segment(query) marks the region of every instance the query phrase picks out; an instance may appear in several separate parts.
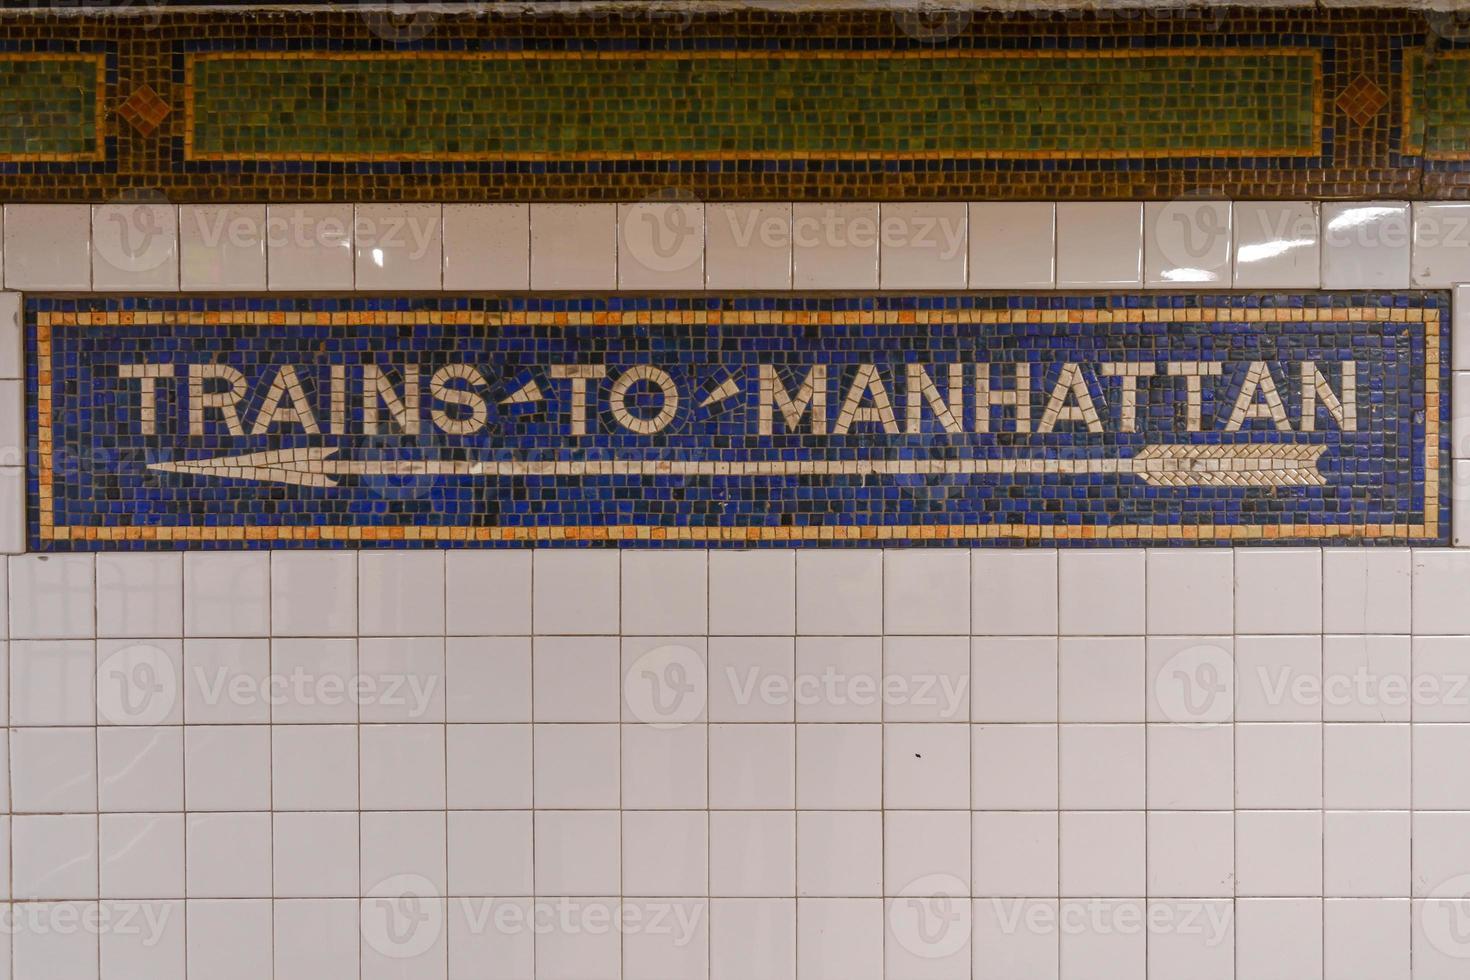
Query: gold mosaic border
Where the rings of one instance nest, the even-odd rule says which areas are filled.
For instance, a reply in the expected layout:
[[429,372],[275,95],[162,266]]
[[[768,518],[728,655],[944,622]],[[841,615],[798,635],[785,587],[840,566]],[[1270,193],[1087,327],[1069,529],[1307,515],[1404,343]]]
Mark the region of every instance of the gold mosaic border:
[[[349,541],[498,542],[579,541],[791,542],[1016,540],[1037,543],[1066,540],[1185,541],[1229,543],[1243,541],[1288,541],[1301,538],[1432,539],[1439,534],[1440,350],[1441,312],[1438,308],[1331,307],[1281,309],[884,311],[811,312],[710,310],[614,312],[364,311],[275,311],[51,312],[37,314],[39,530],[42,540],[233,542]],[[101,527],[54,524],[52,333],[54,327],[144,325],[436,325],[631,326],[653,324],[763,324],[817,325],[1074,323],[1079,324],[1238,322],[1286,323],[1347,321],[1424,323],[1426,419],[1424,469],[1424,521],[1419,524],[1350,523],[1346,524],[1290,523],[1262,525],[1132,525],[930,524],[879,526],[763,527],[613,525],[532,527],[438,526],[370,527],[339,525],[308,527]]]
[[[1323,154],[1324,86],[1322,51],[1308,47],[1218,47],[1196,46],[1149,49],[1022,49],[810,51],[719,50],[711,51],[511,51],[469,52],[239,51],[191,53],[184,57],[184,157],[191,161],[262,161],[381,162],[427,160],[455,162],[494,161],[699,160],[1028,159],[1072,160],[1273,157],[1318,157]],[[1123,150],[932,150],[825,151],[615,152],[589,151],[569,153],[438,152],[352,153],[204,153],[195,148],[195,67],[200,61],[257,60],[401,61],[408,60],[549,60],[648,61],[652,60],[901,59],[1128,58],[1210,56],[1257,57],[1265,55],[1309,56],[1313,67],[1313,139],[1306,147],[1150,148]]]
[[49,62],[66,61],[93,62],[96,69],[94,144],[92,151],[75,153],[29,152],[16,153],[0,152],[0,161],[7,162],[49,163],[60,162],[100,162],[106,159],[107,125],[107,55],[103,53],[70,53],[28,52],[0,55],[0,60],[26,62]]

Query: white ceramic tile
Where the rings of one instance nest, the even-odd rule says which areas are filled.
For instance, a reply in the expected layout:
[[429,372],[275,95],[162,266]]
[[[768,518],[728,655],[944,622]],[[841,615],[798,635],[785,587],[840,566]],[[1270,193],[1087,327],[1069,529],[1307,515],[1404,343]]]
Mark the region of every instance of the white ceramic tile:
[[97,779],[96,736],[94,730],[86,728],[15,729],[10,738],[10,770],[12,807],[16,813],[73,813],[94,811],[97,806]]
[[[1343,722],[1370,722],[1409,721],[1415,709],[1411,685],[1413,673],[1410,638],[1406,636],[1360,635],[1328,635],[1323,638],[1324,720]],[[1421,642],[1437,642],[1437,638],[1421,638]]]
[[1414,977],[1418,980],[1455,980],[1463,968],[1466,946],[1462,940],[1448,938],[1458,934],[1453,931],[1466,914],[1470,914],[1470,902],[1459,897],[1411,902],[1411,918],[1413,925],[1411,946]]
[[567,809],[607,809],[617,807],[621,798],[620,733],[618,725],[536,725],[533,737],[533,793],[537,806]]
[[18,380],[2,380],[0,384],[0,463],[23,467],[25,459],[25,416],[24,383]]
[[156,638],[144,640],[110,639],[97,642],[97,720],[100,725],[152,725],[181,723],[184,717],[179,681],[182,671],[182,642],[177,639]]
[[1465,500],[1470,500],[1470,460],[1453,460],[1452,465],[1452,477],[1451,542],[1453,546],[1461,548],[1470,546],[1470,516],[1466,512]]
[[1308,723],[1262,724],[1243,724],[1236,725],[1236,800],[1241,809],[1316,809],[1322,807],[1322,726]]
[[1234,859],[1235,815],[1230,811],[1199,811],[1195,812],[1151,812],[1148,818],[1148,893],[1155,896],[1192,897],[1234,897]]
[[271,732],[264,726],[188,726],[185,730],[185,799],[191,811],[264,811],[271,807]]
[[100,728],[96,734],[98,785],[97,790],[100,809],[104,811],[161,812],[183,811],[184,805],[184,729],[176,724],[164,727]]
[[1095,812],[1065,812],[1060,815],[1060,866],[1061,894],[1065,897],[1096,897],[1143,894],[1146,886],[1145,871],[1146,828],[1145,815],[1142,811],[1099,811]]
[[731,724],[710,726],[710,804],[712,809],[791,809],[795,804],[796,725]]
[[617,205],[618,239],[617,246],[618,288],[626,290],[656,289],[695,290],[702,288],[705,280],[704,263],[706,233],[705,222],[705,206],[700,202],[655,199]]
[[1236,720],[1251,722],[1321,721],[1323,712],[1322,676],[1322,641],[1316,635],[1258,636],[1238,636],[1234,648],[1236,671]]
[[442,284],[444,239],[441,206],[437,204],[356,204],[354,211],[353,245],[355,258],[355,288],[359,290],[439,290]]
[[616,550],[579,551],[571,550],[537,549],[534,558],[533,625],[538,634],[613,634],[619,631],[620,556]]
[[1454,372],[1452,376],[1451,389],[1452,416],[1451,421],[1451,451],[1454,459],[1463,459],[1470,455],[1470,372]]
[[766,811],[714,811],[709,814],[710,878],[710,894],[725,897],[753,897],[795,894],[796,816],[794,812]]
[[966,721],[971,715],[971,641],[965,636],[928,637],[899,637],[884,638],[884,721]]
[[1182,635],[1225,634],[1233,632],[1233,579],[1234,555],[1230,549],[1151,549],[1146,552],[1147,626],[1149,633]]
[[1370,900],[1329,900],[1324,903],[1324,978],[1346,978],[1354,976],[1369,976],[1383,980],[1411,980],[1410,944],[1403,940],[1410,928],[1410,902],[1400,899],[1374,899]]
[[529,808],[533,800],[533,771],[532,728],[528,725],[456,725],[448,726],[446,734],[446,775],[448,804],[453,809]]
[[352,695],[359,672],[358,640],[349,638],[282,638],[271,641],[271,677],[302,679],[302,683],[281,684],[282,690],[272,692],[271,720],[278,723],[356,723],[359,717],[358,704]]
[[91,250],[91,208],[86,205],[62,204],[6,204],[4,208],[4,271],[6,287],[10,289],[84,291],[91,288],[92,261]]
[[1060,806],[1065,810],[1143,809],[1145,800],[1146,742],[1144,725],[1084,725],[1062,724],[1060,728],[1059,755]]
[[[441,812],[363,812],[360,825],[360,879],[365,895],[395,894],[392,888],[425,889],[432,895],[443,895],[447,887],[446,853],[447,849],[446,813]],[[401,876],[417,876],[419,882],[405,882]],[[409,894],[420,894],[410,889]]]
[[261,723],[271,720],[270,700],[264,696],[271,667],[270,641],[263,639],[230,638],[192,638],[185,641],[183,687],[186,719],[190,724]]
[[974,956],[972,977],[976,980],[1012,980],[1020,975],[1049,980],[1059,977],[1059,935],[1057,929],[1016,929],[1014,916],[1019,915],[1043,922],[1058,920],[1060,913],[1057,898],[1003,902],[981,899],[973,903]]
[[1055,205],[1047,202],[987,202],[968,204],[969,289],[1042,289],[1055,287]]
[[0,467],[0,554],[17,554],[26,551],[25,509],[26,493],[25,469],[21,467]]
[[100,553],[95,559],[97,635],[105,637],[178,637],[183,633],[183,560],[181,554],[117,553]]
[[970,553],[959,549],[889,549],[883,556],[884,596],[884,631],[889,634],[910,635],[961,635],[968,632],[970,620]]
[[1145,285],[1154,288],[1177,288],[1200,284],[1228,287],[1231,282],[1232,240],[1232,210],[1230,201],[1180,199],[1146,202],[1144,210],[1145,244]]
[[1412,246],[1412,285],[1425,288],[1444,288],[1470,280],[1470,205],[1448,202],[1419,201],[1412,204],[1413,237]]
[[706,207],[707,238],[705,264],[706,287],[711,290],[738,289],[789,289],[792,285],[792,205],[788,203],[708,203]]
[[356,980],[359,976],[359,954],[361,938],[359,902],[340,899],[284,900],[275,902],[272,941],[274,980]]
[[[555,927],[540,931],[535,940],[534,957],[537,974],[554,977],[608,977],[620,975],[622,961],[622,930],[609,929],[593,931],[579,928]],[[619,910],[621,903],[617,898],[588,898],[576,903],[590,915],[610,918]]]
[[533,843],[533,819],[530,811],[506,811],[502,812],[451,812],[448,816],[448,862],[449,892],[454,895],[474,896],[531,894],[534,888],[532,859]]
[[444,640],[439,637],[401,637],[390,638],[364,637],[359,642],[359,668],[361,684],[358,700],[360,722],[407,723],[442,723],[445,718],[445,659]]
[[1254,202],[1238,201],[1233,205],[1234,255],[1234,284],[1236,288],[1317,288],[1321,281],[1321,234],[1318,203],[1314,202]]
[[883,976],[883,904],[881,899],[839,898],[798,899],[797,926],[797,975],[804,980],[880,980]]
[[1106,635],[1143,633],[1145,623],[1145,556],[1143,551],[1117,549],[1108,551],[1069,550],[1061,552],[1058,565],[1060,601],[1059,624],[1062,633],[1073,635]]
[[797,552],[797,630],[806,634],[858,635],[882,633],[882,598],[884,553],[876,550],[802,550]]
[[99,819],[99,892],[103,898],[156,899],[185,897],[184,857],[185,853],[184,817],[181,813],[141,813],[137,814],[104,814]]
[[740,980],[752,975],[772,980],[796,980],[796,902],[792,899],[765,898],[761,899],[715,899],[711,904],[710,980]]
[[1004,724],[1000,725],[974,725],[971,730],[971,768],[972,806],[977,810],[1044,810],[1057,808],[1059,797],[1059,729],[1053,725]]
[[533,717],[539,722],[618,722],[621,716],[621,661],[619,641],[611,637],[571,637],[545,636],[535,638],[533,650]]
[[796,289],[876,289],[879,284],[879,206],[875,203],[796,203],[793,207],[793,282]]
[[[1228,900],[1164,899],[1148,902],[1148,913],[1153,920],[1167,923],[1166,927],[1152,932],[1148,938],[1148,975],[1156,980],[1235,980],[1234,931],[1234,903]],[[1197,928],[1187,928],[1182,924],[1188,921],[1203,924]]]
[[409,636],[443,634],[445,621],[445,567],[443,551],[378,551],[364,550],[358,560],[358,621],[360,634],[368,636]]
[[623,895],[643,897],[702,895],[707,893],[709,859],[707,814],[702,811],[667,811],[625,810],[622,815]]
[[1145,721],[1145,645],[1142,637],[1067,637],[1059,643],[1059,717],[1062,722],[1139,723]]
[[1413,726],[1412,737],[1413,771],[1411,778],[1413,787],[1413,804],[1416,809],[1470,809],[1470,774],[1455,761],[1465,752],[1470,750],[1470,725],[1450,725],[1423,724]]
[[445,556],[446,602],[446,631],[450,636],[526,635],[531,632],[532,555],[530,551],[472,550],[449,551]]
[[531,289],[539,290],[614,289],[617,281],[617,210],[614,204],[532,204],[530,208]]
[[707,604],[709,591],[707,552],[695,550],[650,549],[646,550],[626,550],[621,553],[621,627],[624,633],[646,635],[682,635],[708,632]]
[[448,291],[465,290],[525,290],[530,286],[530,206],[526,204],[444,204],[443,209],[443,288]]
[[272,634],[279,636],[351,636],[357,632],[357,556],[356,552],[308,551],[276,551],[271,554],[271,602]]
[[444,697],[447,720],[451,722],[529,722],[532,718],[532,640],[527,637],[449,637],[445,644],[446,677]]
[[794,640],[790,637],[711,637],[709,643],[708,666],[708,718],[715,722],[792,722],[795,718],[795,663]]
[[269,555],[265,552],[239,553],[190,551],[184,556],[184,627],[186,636],[269,636]]
[[9,642],[11,708],[10,721],[14,726],[91,725],[96,723],[96,655],[93,641],[14,641]]
[[1411,877],[1411,816],[1409,812],[1359,811],[1330,811],[1324,814],[1324,892],[1327,896],[1348,897],[1407,897],[1410,891]]
[[891,809],[969,809],[970,740],[969,726],[954,724],[890,724],[884,727],[884,807]]
[[178,210],[180,285],[183,290],[265,290],[267,281],[266,245],[265,241],[266,205],[235,204],[229,205],[180,205]]
[[1058,644],[1054,637],[975,637],[972,644],[972,720],[978,722],[1055,722],[1058,718]]
[[361,805],[364,810],[437,810],[445,807],[445,745],[443,728],[433,725],[405,724],[401,725],[362,725],[360,731],[360,781]]
[[1349,810],[1378,810],[1407,809],[1410,805],[1410,729],[1408,725],[1382,724],[1331,724],[1324,728],[1324,804],[1328,809]]
[[53,924],[57,922],[82,923],[100,912],[97,902],[60,902],[39,904],[23,911],[30,913],[19,917],[9,942],[15,980],[42,980],[61,975],[76,980],[99,980],[99,938],[95,929],[76,928],[58,929]]
[[1417,633],[1448,634],[1470,632],[1470,605],[1462,601],[1470,584],[1470,552],[1450,549],[1416,549],[1413,554],[1412,615],[1413,630]]
[[351,290],[354,286],[354,264],[353,243],[354,217],[352,204],[272,204],[267,206],[267,222],[266,231],[268,288],[273,291],[293,290],[308,291],[331,289]]
[[1419,812],[1413,814],[1411,835],[1412,892],[1415,897],[1443,897],[1447,895],[1461,896],[1464,871],[1470,861],[1470,814],[1463,812]]
[[535,816],[535,873],[537,894],[597,896],[618,891],[621,841],[619,814],[615,811],[553,811],[541,810]]
[[23,348],[24,330],[21,315],[22,294],[18,292],[0,292],[0,378],[15,379],[24,379],[25,362]]
[[357,809],[359,800],[359,731],[355,725],[275,725],[270,732],[271,764],[271,807],[277,811],[309,810],[322,811],[352,811]]
[[962,289],[966,288],[968,251],[967,234],[967,205],[956,202],[885,202],[880,205],[880,284],[883,289]]
[[1454,371],[1470,370],[1470,285],[1456,285],[1453,291],[1452,313],[1451,366]]
[[623,807],[639,809],[704,809],[708,804],[708,748],[706,727],[701,725],[664,726],[628,724],[621,727],[621,800]]
[[188,815],[186,823],[186,887],[190,898],[246,898],[270,896],[272,868],[270,855],[271,839],[271,815],[267,813],[212,813]]
[[795,633],[795,582],[796,552],[791,550],[767,550],[733,551],[716,550],[709,553],[709,630],[712,635],[788,635]]
[[358,814],[353,812],[274,813],[272,845],[274,895],[278,898],[319,898],[356,895],[359,889],[358,872],[359,849],[358,834]]
[[796,806],[801,809],[877,809],[882,806],[884,734],[883,726],[868,724],[803,724],[796,727]]
[[878,722],[882,720],[884,696],[881,687],[883,649],[880,637],[798,637],[796,645],[796,675],[797,679],[796,718],[798,722]]
[[1228,724],[1149,724],[1148,729],[1148,805],[1155,810],[1227,810],[1235,804],[1235,730]]
[[1062,288],[1118,287],[1141,286],[1143,281],[1143,204],[1129,202],[1063,202],[1056,205],[1057,285]]
[[191,941],[187,943],[187,973],[191,977],[206,976],[219,980],[249,980],[270,975],[273,968],[272,955],[273,910],[270,901],[191,901],[187,903],[188,927]]
[[885,895],[924,898],[939,896],[966,897],[971,893],[971,814],[964,811],[895,811],[884,813],[884,877],[883,888]]
[[[1136,930],[1124,931],[1108,923],[1121,919],[1142,917],[1146,906],[1142,900],[1114,899],[1090,904],[1097,916],[1072,930],[1062,932],[1060,939],[1060,956],[1065,980],[1073,980],[1088,975],[1084,970],[1098,969],[1103,976],[1142,976],[1147,967],[1147,936]],[[1072,964],[1088,964],[1075,971]]]
[[39,638],[54,639],[91,637],[95,629],[95,601],[93,595],[95,567],[93,557],[85,554],[18,555],[9,559],[10,607],[10,635],[15,638]]
[[972,553],[972,632],[979,635],[1040,635],[1055,634],[1058,627],[1058,551],[1045,549],[1031,550],[975,549]]
[[1407,633],[1410,628],[1411,551],[1406,548],[1337,548],[1323,550],[1323,629],[1333,633]]
[[802,896],[876,896],[881,894],[883,841],[882,830],[882,814],[872,811],[798,811],[797,816],[797,895]]
[[93,268],[92,273],[93,288],[100,290],[174,291],[178,289],[180,266],[178,208],[167,204],[140,203],[92,205]]
[[972,910],[969,902],[957,901],[946,896],[890,898],[885,902],[886,926],[884,949],[886,976],[941,975],[968,977],[974,955],[971,948]]
[[680,924],[671,929],[630,931],[623,939],[623,977],[627,980],[655,980],[660,977],[705,977],[709,955],[708,900],[687,898],[673,901],[658,899],[624,900],[621,906],[627,918],[637,918],[646,921],[649,916],[667,914]]
[[1410,208],[1407,202],[1379,201],[1375,202],[1324,202],[1321,206],[1322,232],[1322,288],[1406,288],[1410,286],[1411,243]]
[[1236,629],[1242,633],[1319,633],[1322,626],[1322,585],[1321,552],[1315,549],[1252,548],[1236,550],[1235,565]]
[[1412,720],[1424,723],[1470,723],[1470,682],[1466,673],[1467,656],[1470,652],[1470,636],[1415,636],[1411,642],[1412,663],[1411,672],[1410,703]]

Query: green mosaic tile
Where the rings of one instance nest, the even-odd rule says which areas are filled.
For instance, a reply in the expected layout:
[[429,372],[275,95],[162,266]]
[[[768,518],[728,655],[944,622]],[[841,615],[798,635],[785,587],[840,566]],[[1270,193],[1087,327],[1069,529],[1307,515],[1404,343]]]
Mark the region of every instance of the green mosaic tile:
[[1434,159],[1470,159],[1470,51],[1445,52],[1432,55],[1416,50],[1405,55],[1404,88],[1405,147],[1408,152]]
[[1321,67],[1317,51],[1268,49],[1209,53],[1198,50],[1158,52],[795,52],[781,57],[757,52],[645,54],[247,54],[197,55],[193,59],[185,146],[192,159],[628,158],[922,156],[1030,157],[1312,155],[1320,151]]
[[99,144],[101,91],[105,81],[100,56],[33,54],[0,54],[0,157],[21,160],[55,160],[100,159],[102,150]]

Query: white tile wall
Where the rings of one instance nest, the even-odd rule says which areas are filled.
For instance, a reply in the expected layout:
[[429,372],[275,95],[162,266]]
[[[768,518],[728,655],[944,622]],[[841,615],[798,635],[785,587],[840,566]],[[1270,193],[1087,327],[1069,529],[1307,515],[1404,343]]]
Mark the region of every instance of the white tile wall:
[[[795,978],[1323,978],[1459,977],[1464,951],[1452,929],[1470,873],[1470,617],[1463,612],[1470,551],[1389,549],[408,552],[13,556],[8,563],[6,779],[0,781],[0,902],[14,919],[9,966],[15,978],[184,976],[237,977]],[[92,933],[53,928],[78,915],[102,916]]]
[[630,204],[376,204],[173,206],[149,203],[104,205],[6,205],[4,219],[5,288],[63,291],[112,290],[674,290],[895,289],[976,290],[1217,287],[1263,289],[1450,287],[1470,278],[1469,204],[1391,202],[1231,202],[1227,201],[907,203],[711,203],[671,200]]

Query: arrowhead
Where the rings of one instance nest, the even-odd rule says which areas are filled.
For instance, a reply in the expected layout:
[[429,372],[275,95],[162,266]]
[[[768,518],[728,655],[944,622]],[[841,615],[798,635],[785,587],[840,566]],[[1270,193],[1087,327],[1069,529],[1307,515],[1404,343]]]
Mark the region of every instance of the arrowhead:
[[544,400],[546,396],[534,377],[532,378],[510,395],[500,401],[501,405],[516,404],[528,404]]
[[232,456],[150,463],[148,469],[222,479],[232,479],[315,487],[335,487],[337,483],[328,462],[337,452],[336,448],[310,447],[286,450],[272,450]]
[[721,384],[711,390],[707,396],[700,403],[699,408],[708,408],[738,394],[740,389],[737,383],[733,377],[728,377]]

